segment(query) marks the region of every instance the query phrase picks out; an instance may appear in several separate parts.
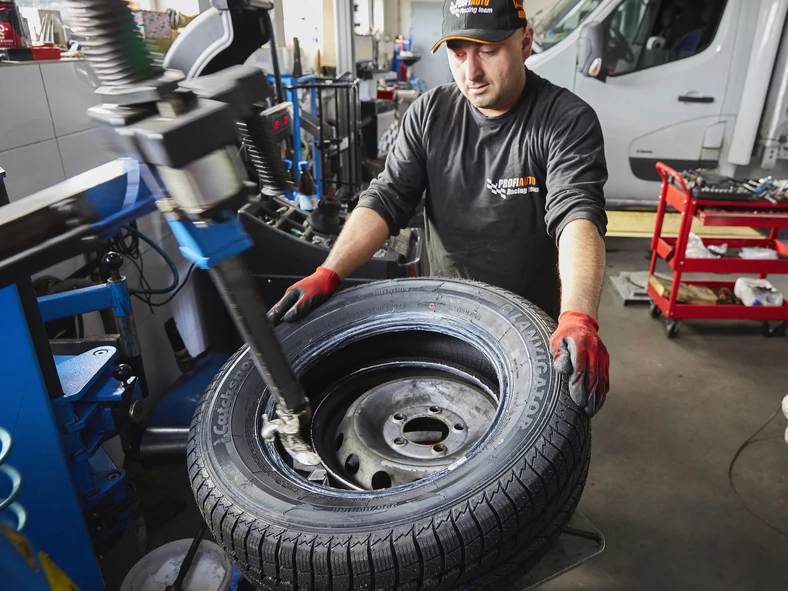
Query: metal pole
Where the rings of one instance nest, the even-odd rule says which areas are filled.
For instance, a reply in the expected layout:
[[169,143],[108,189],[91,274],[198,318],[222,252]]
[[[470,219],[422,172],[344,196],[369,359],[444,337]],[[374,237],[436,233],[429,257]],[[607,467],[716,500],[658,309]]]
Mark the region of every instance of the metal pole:
[[[317,141],[313,136],[312,141],[312,147],[313,159],[315,167],[315,176],[318,199],[322,199],[324,192],[324,188],[322,159],[318,156],[323,153],[318,151]],[[316,116],[318,111],[316,86],[312,86],[309,90],[310,96],[311,115]]]
[[361,161],[360,156],[359,133],[358,127],[360,118],[359,107],[359,95],[358,84],[354,82],[352,92],[352,106],[353,118],[352,122],[353,132],[353,151],[352,153],[354,173],[353,180],[353,194],[359,189],[361,170],[360,172]]
[[277,102],[281,103],[285,102],[285,95],[282,82],[278,56],[278,50],[276,42],[276,37],[269,12],[264,10],[261,17],[264,30],[269,35],[269,46],[271,50],[271,56],[275,79],[275,83],[277,94]]
[[355,56],[353,39],[354,29],[354,0],[334,0],[335,36],[335,40],[337,52],[337,74],[349,72],[355,77]]
[[274,7],[273,12],[273,23],[275,35],[275,38],[280,40],[280,42],[284,42],[286,38],[285,36],[284,17],[284,11],[283,0],[273,0]]
[[[337,50],[337,73],[339,77],[349,72],[351,82],[356,78],[356,63],[354,45],[354,0],[334,0],[335,32],[335,38]],[[337,127],[340,138],[347,137],[349,142],[355,141],[350,136],[351,122],[347,119],[343,120],[340,115],[346,108],[344,102],[349,100],[349,93],[341,93],[335,92],[337,120]],[[337,177],[340,184],[343,173],[348,175],[350,165],[349,156],[350,144],[347,151],[338,153],[339,169]]]
[[258,293],[243,259],[239,256],[234,256],[209,271],[225,303],[241,336],[249,346],[255,363],[272,394],[280,405],[296,414],[309,411],[309,405],[300,383],[293,372],[272,328],[266,317],[267,311]]
[[[353,151],[353,146],[352,129],[353,129],[351,113],[351,93],[349,89],[345,89],[341,94],[345,100],[345,107],[348,144],[346,161],[348,165],[347,168],[347,186],[352,198],[352,180],[354,172]],[[340,95],[339,91],[337,91],[337,95]]]
[[327,194],[328,192],[326,181],[327,170],[325,166],[324,155],[323,117],[323,103],[322,88],[317,87],[318,98],[319,146],[315,159],[316,163],[319,157],[323,189],[323,194]]
[[301,141],[301,114],[300,112],[301,106],[299,102],[299,89],[290,87],[288,91],[290,100],[293,105],[293,151],[294,155],[293,170],[293,182],[298,186],[298,162],[302,160]]
[[301,428],[310,418],[310,406],[300,382],[295,375],[270,323],[267,318],[267,310],[257,291],[248,267],[239,254],[212,268],[209,272],[243,340],[248,344],[254,363],[278,405],[278,418],[273,420],[264,415],[262,437],[272,441],[277,433],[285,449],[296,460],[307,465],[319,465],[322,461],[300,434]]

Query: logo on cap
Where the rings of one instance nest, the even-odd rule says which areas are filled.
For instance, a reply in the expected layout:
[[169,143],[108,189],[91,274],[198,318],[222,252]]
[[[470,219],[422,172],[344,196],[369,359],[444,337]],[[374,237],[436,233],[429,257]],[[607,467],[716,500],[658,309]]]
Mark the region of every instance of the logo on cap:
[[[480,13],[485,14],[492,14],[495,10],[489,7],[491,0],[453,0],[450,4],[449,9],[452,15],[459,18],[466,14],[476,14]],[[522,5],[522,1],[519,1],[520,5]]]
[[512,0],[515,8],[518,12],[518,18],[526,19],[526,14],[524,6],[524,0]]

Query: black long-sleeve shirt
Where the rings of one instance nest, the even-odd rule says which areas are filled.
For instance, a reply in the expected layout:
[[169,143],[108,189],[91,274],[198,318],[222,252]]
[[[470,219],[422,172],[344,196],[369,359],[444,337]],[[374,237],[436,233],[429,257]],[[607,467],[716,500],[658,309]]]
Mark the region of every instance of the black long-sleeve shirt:
[[453,84],[442,85],[421,96],[405,114],[398,139],[387,160],[385,170],[360,197],[359,206],[372,209],[385,219],[393,235],[406,225],[426,191],[427,245],[432,275],[474,279],[504,288],[527,298],[556,318],[560,310],[557,240],[567,223],[581,218],[593,222],[604,237],[607,221],[603,188],[607,178],[603,135],[595,111],[578,97],[529,71],[523,96],[514,108],[502,116],[487,118],[477,111]]

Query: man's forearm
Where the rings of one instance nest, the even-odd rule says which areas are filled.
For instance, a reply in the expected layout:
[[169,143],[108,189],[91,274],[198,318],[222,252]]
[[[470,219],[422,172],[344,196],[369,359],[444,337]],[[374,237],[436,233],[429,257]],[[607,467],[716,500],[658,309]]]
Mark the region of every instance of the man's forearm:
[[559,240],[559,270],[562,287],[562,300],[561,311],[575,311],[584,313],[596,319],[605,273],[605,244],[595,225],[587,220],[575,220],[564,227]]
[[388,226],[384,219],[373,210],[365,207],[356,208],[347,221],[342,232],[330,253],[323,266],[336,272],[343,280],[371,258],[381,247],[390,235]]

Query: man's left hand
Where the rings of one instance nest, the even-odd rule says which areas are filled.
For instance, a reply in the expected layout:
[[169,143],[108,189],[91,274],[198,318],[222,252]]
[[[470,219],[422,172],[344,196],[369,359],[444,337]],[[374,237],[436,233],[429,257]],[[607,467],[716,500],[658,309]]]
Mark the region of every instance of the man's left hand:
[[554,356],[554,368],[568,378],[570,395],[575,403],[591,418],[603,407],[609,388],[609,354],[598,334],[598,323],[590,316],[580,312],[568,311],[561,314],[557,328],[550,340],[550,346]]

